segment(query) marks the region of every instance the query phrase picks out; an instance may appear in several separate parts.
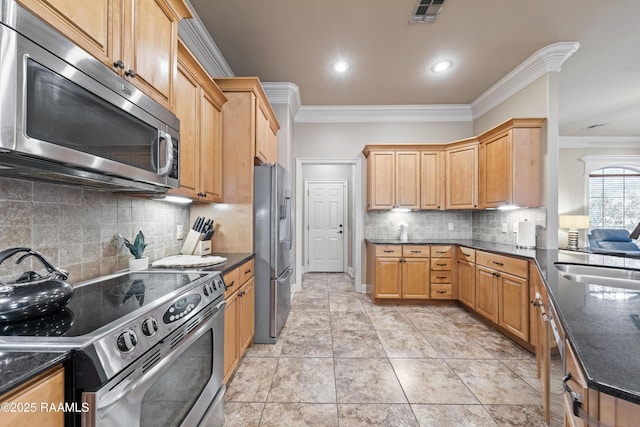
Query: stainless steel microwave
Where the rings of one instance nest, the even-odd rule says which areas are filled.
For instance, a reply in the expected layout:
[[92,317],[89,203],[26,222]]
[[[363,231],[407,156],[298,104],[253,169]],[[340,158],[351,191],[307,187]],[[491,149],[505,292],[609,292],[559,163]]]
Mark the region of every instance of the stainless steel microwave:
[[0,0],[0,176],[54,182],[116,192],[162,193],[179,185],[179,121],[174,114],[147,96],[93,57],[12,0]]

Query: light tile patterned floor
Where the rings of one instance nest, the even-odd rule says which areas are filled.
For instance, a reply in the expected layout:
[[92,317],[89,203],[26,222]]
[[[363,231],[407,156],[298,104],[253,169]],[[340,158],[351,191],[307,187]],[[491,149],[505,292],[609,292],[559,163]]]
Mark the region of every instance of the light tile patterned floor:
[[[463,309],[455,306],[374,306],[365,295],[356,293],[347,274],[304,274],[302,290],[294,296],[292,311],[277,345],[252,345],[228,385],[225,400],[226,427],[279,426],[543,426],[541,402],[536,374],[535,357],[484,324]],[[558,381],[553,381],[554,426],[562,426],[561,409],[562,388]],[[554,365],[554,378],[560,378],[560,365]]]

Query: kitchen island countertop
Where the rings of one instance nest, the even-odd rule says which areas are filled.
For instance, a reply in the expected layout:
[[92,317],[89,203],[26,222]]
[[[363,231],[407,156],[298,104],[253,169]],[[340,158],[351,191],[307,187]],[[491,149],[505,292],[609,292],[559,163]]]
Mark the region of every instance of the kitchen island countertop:
[[510,245],[474,240],[435,239],[410,240],[405,242],[395,239],[367,239],[367,243],[383,245],[405,245],[418,244],[441,245],[458,245],[508,255],[523,257],[535,260],[547,288],[551,301],[556,309],[561,325],[573,347],[585,373],[588,387],[640,405],[640,289],[628,289],[604,286],[592,283],[582,283],[565,278],[555,266],[556,262],[640,270],[640,259],[596,253],[563,250],[523,249]]

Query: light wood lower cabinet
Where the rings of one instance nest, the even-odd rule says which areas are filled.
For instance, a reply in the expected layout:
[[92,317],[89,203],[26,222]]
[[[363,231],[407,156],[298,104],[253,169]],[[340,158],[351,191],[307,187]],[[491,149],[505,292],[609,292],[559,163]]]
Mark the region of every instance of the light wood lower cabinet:
[[457,247],[457,276],[456,280],[458,291],[458,300],[470,308],[475,310],[475,296],[476,286],[475,282],[476,278],[475,255],[475,251],[476,250],[464,247]]
[[380,245],[368,244],[368,276],[373,279],[373,287],[368,292],[373,299],[430,299],[430,246],[416,245]]
[[228,272],[223,276],[227,289],[225,296],[227,303],[225,310],[224,355],[224,383],[226,384],[236,368],[245,351],[252,344],[254,335],[254,301],[255,297],[254,274],[254,260],[250,260],[233,270]]
[[[64,372],[63,367],[59,365],[0,397],[0,404],[4,404],[15,405],[16,411],[7,411],[3,410],[0,416],[0,426],[41,426],[64,427],[64,411],[41,411],[41,404],[47,404],[48,408],[55,404],[56,408],[64,403]],[[30,410],[17,410],[20,408],[27,408]]]
[[[529,342],[529,316],[530,312],[529,303],[528,262],[517,258],[477,251],[475,255],[476,263],[475,288],[475,311],[503,328],[510,333],[526,342]],[[469,297],[471,293],[466,288],[464,296]],[[470,301],[464,301],[467,305],[471,306]]]

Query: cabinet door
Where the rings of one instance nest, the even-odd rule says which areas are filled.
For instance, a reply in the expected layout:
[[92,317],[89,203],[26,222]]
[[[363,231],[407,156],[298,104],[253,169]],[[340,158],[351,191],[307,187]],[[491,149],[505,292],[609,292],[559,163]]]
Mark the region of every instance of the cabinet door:
[[497,324],[498,321],[498,281],[496,280],[495,271],[481,266],[476,265],[476,291],[475,308],[477,313],[478,313]]
[[88,1],[66,0],[18,0],[18,2],[48,23],[106,65],[115,71],[113,63],[120,58],[120,1],[114,0],[96,0]]
[[277,133],[269,126],[268,132],[269,148],[269,163],[277,163],[278,156],[277,154],[278,146]]
[[397,151],[395,154],[395,206],[410,209],[420,209],[420,156],[418,151]]
[[[63,410],[57,411],[43,411],[40,406],[42,402],[49,406],[54,405],[56,408],[64,404],[64,369],[60,366],[44,373],[14,390],[0,396],[0,404],[9,404],[9,409],[14,408],[14,410],[2,411],[0,418],[0,426],[33,426],[64,427],[64,414]],[[35,404],[34,411],[29,410]],[[20,410],[23,406],[26,410]]]
[[215,102],[212,96],[203,90],[203,95],[201,101],[201,116],[200,123],[201,127],[200,140],[200,158],[201,190],[207,202],[222,202],[222,178],[223,174],[222,153],[222,122],[221,111],[216,107]]
[[459,300],[470,308],[475,309],[475,281],[476,277],[475,270],[475,265],[466,261],[458,261],[458,274],[457,281],[458,279]]
[[254,333],[254,301],[255,297],[254,286],[254,278],[252,278],[239,290],[239,325],[239,357],[243,354],[246,349],[250,346],[253,341]]
[[478,145],[474,144],[469,146],[462,146],[446,150],[446,205],[447,209],[459,209],[468,208],[472,209],[478,207]]
[[224,331],[224,382],[226,383],[230,377],[238,363],[239,359],[238,345],[238,327],[237,323],[238,315],[238,301],[237,297],[238,293],[234,293],[233,295],[227,298],[227,304],[225,308]]
[[176,88],[175,111],[176,115],[180,121],[180,188],[170,192],[184,195],[193,198],[198,198],[198,176],[200,173],[198,150],[198,140],[199,94],[199,86],[195,78],[187,67],[180,63],[178,67],[178,71],[176,81]]
[[480,167],[481,186],[480,190],[481,200],[481,207],[498,207],[512,202],[512,146],[510,133],[506,133],[497,138],[483,143],[481,147],[481,155],[482,163]]
[[529,293],[527,280],[522,278],[505,273],[499,273],[499,309],[498,324],[511,332],[525,341],[529,341],[529,305],[528,301]]
[[444,177],[441,168],[441,160],[444,153],[440,151],[422,151],[421,154],[420,181],[421,197],[420,209],[425,210],[435,210],[443,208],[442,197],[444,193],[443,182],[444,184]]
[[401,298],[401,258],[376,258],[375,271],[375,287],[374,298]]
[[392,151],[376,151],[369,154],[367,163],[368,171],[368,209],[390,209],[394,207],[395,203],[395,153]]
[[264,108],[258,101],[256,111],[256,124],[255,147],[255,156],[259,161],[261,163],[269,163],[269,138],[268,134],[270,130],[268,118],[266,112],[262,109]]
[[402,298],[413,299],[428,299],[430,295],[430,273],[429,258],[404,258],[402,264]]
[[172,109],[172,94],[177,48],[178,20],[167,3],[163,0],[152,0],[142,1],[124,0],[123,46],[125,71],[132,70],[135,76],[126,76],[130,82],[151,97],[166,107]]

